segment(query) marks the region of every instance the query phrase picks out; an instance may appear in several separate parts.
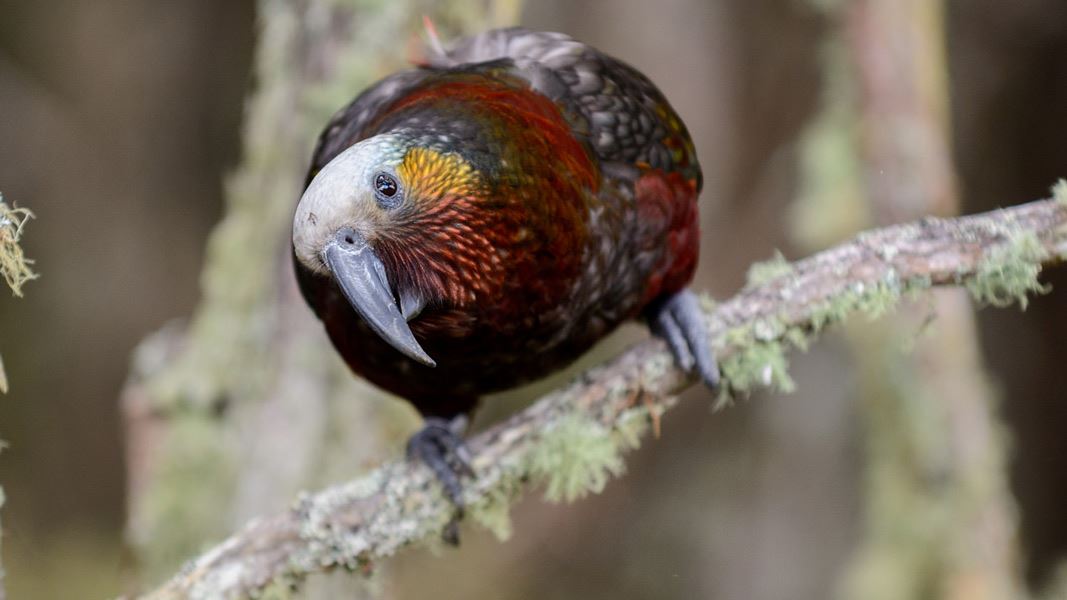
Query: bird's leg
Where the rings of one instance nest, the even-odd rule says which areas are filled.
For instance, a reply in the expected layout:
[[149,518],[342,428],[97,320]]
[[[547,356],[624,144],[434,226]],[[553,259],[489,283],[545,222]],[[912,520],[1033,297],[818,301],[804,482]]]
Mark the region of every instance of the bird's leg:
[[712,351],[705,319],[695,294],[687,288],[652,305],[646,313],[649,325],[653,334],[665,340],[679,367],[688,372],[695,371],[709,389],[716,390],[720,380],[720,372]]
[[471,456],[462,436],[469,424],[466,415],[459,415],[451,420],[435,417],[427,417],[421,430],[414,434],[408,441],[406,454],[409,459],[416,459],[428,466],[443,487],[446,496],[456,508],[456,514],[444,531],[443,538],[454,545],[458,544],[458,522],[463,516],[465,507],[462,493],[461,476],[465,475],[473,477],[475,474],[470,464]]

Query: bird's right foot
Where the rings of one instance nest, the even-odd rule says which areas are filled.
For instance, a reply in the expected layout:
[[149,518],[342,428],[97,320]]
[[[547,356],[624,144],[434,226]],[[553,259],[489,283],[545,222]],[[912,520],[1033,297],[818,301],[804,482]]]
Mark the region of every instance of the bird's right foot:
[[407,444],[407,459],[417,459],[428,467],[442,485],[446,496],[456,509],[456,513],[443,534],[444,541],[458,545],[458,520],[462,518],[465,507],[461,477],[466,476],[473,477],[475,474],[470,464],[471,460],[470,453],[462,437],[467,425],[467,418],[462,415],[449,421],[438,417],[425,418],[424,427],[410,438]]

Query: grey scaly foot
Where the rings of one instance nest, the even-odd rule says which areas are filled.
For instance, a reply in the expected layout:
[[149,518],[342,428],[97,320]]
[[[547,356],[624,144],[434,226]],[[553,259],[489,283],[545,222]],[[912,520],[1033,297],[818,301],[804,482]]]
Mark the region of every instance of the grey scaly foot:
[[441,535],[444,540],[453,545],[458,545],[458,521],[463,517],[465,508],[461,479],[464,475],[474,477],[474,472],[470,464],[471,458],[469,451],[462,438],[467,426],[468,420],[463,414],[450,421],[435,417],[429,417],[425,419],[423,428],[414,434],[408,441],[406,454],[409,460],[413,459],[418,460],[427,466],[442,485],[446,496],[457,510]]
[[720,372],[711,348],[705,319],[695,294],[687,288],[653,305],[647,312],[649,325],[654,335],[665,340],[679,367],[688,372],[696,372],[710,390],[717,390],[720,380]]

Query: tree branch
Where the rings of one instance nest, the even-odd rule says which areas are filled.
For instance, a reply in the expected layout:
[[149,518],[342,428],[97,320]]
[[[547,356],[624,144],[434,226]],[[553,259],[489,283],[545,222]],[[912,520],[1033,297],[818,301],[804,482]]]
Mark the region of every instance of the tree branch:
[[[1067,259],[1067,189],[1061,184],[1054,199],[957,219],[933,219],[866,232],[853,240],[790,265],[783,262],[754,271],[749,286],[709,313],[709,330],[730,389],[744,391],[756,385],[791,386],[782,358],[783,347],[804,345],[825,326],[860,310],[877,316],[906,294],[932,286],[965,285],[982,301],[1000,305],[1042,288],[1035,278],[1042,265]],[[436,539],[453,514],[426,468],[402,461],[388,464],[361,478],[301,497],[289,511],[250,522],[246,527],[190,563],[148,598],[227,597],[254,595],[274,586],[295,586],[307,575],[340,567],[368,572],[374,563],[411,544]],[[635,444],[639,429],[674,404],[674,397],[694,381],[675,368],[662,342],[650,338],[470,440],[476,477],[465,488],[473,518],[491,525],[505,519],[509,501],[530,482],[547,484],[550,495],[574,497],[599,489],[608,475],[622,471],[616,451]]]

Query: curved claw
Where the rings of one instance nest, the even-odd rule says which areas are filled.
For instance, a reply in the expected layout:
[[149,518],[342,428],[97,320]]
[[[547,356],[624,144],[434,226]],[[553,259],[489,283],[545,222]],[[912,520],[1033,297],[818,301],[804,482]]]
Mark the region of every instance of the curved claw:
[[648,312],[648,321],[653,334],[665,340],[679,367],[688,372],[695,370],[707,387],[715,392],[720,384],[720,372],[712,351],[705,319],[695,295],[690,289],[685,289],[650,308]]
[[425,418],[425,426],[408,440],[406,453],[409,460],[417,459],[428,467],[442,485],[446,496],[456,509],[456,514],[443,533],[444,541],[458,546],[458,520],[463,517],[465,508],[461,476],[474,477],[475,473],[471,465],[471,454],[461,436],[466,427],[466,417],[461,415],[450,421],[434,417]]

